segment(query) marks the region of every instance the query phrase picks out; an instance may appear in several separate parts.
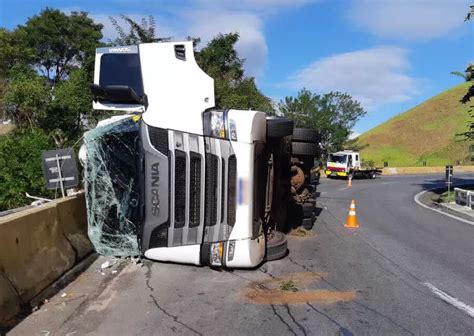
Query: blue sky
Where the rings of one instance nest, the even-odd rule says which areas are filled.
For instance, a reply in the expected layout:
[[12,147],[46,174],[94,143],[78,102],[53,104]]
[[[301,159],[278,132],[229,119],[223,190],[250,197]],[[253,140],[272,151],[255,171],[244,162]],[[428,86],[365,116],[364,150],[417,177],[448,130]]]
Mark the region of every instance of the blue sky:
[[474,61],[474,22],[466,23],[462,21],[472,1],[466,0],[242,0],[207,0],[185,1],[143,0],[139,1],[125,0],[78,1],[52,0],[26,0],[20,1],[0,0],[0,26],[12,29],[47,6],[67,11],[76,10],[88,11],[95,20],[104,24],[104,37],[115,38],[115,33],[107,16],[117,16],[123,13],[136,19],[153,14],[157,24],[159,36],[172,36],[176,41],[189,35],[199,37],[205,42],[220,32],[240,32],[241,39],[237,46],[240,55],[246,59],[245,69],[248,75],[255,76],[262,92],[277,101],[288,95],[295,95],[302,86],[316,92],[341,91],[349,93],[362,102],[368,113],[353,129],[358,133],[366,131],[391,117],[460,82],[460,79],[449,73],[454,70],[463,70],[467,64]]

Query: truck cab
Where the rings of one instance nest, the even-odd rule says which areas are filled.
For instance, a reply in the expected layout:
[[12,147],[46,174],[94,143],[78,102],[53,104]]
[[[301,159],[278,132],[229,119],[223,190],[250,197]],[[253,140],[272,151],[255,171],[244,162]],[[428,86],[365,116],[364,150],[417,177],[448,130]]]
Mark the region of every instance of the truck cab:
[[360,156],[359,152],[350,150],[346,150],[329,154],[328,156],[325,174],[329,177],[335,177],[339,176],[342,177],[346,177],[353,174],[361,168]]
[[[255,267],[264,260],[266,243],[264,226],[265,210],[268,206],[267,186],[269,152],[266,113],[258,111],[225,109],[214,109],[214,80],[200,69],[195,60],[192,41],[148,43],[133,46],[101,48],[96,50],[94,83],[91,87],[94,101],[93,108],[98,110],[125,113],[116,123],[130,122],[137,135],[123,148],[134,147],[129,158],[120,160],[131,162],[134,177],[131,189],[135,190],[135,200],[125,199],[135,210],[120,214],[120,209],[125,209],[123,196],[126,191],[123,183],[115,183],[122,191],[116,208],[108,208],[106,202],[99,204],[101,189],[96,187],[106,172],[87,176],[87,172],[94,168],[89,157],[100,152],[87,146],[89,139],[85,136],[84,162],[86,175],[85,182],[88,204],[89,235],[96,246],[106,243],[111,231],[118,235],[123,226],[116,227],[124,216],[128,225],[133,226],[139,251],[148,259],[220,267]],[[97,220],[107,221],[108,232],[97,232]],[[116,148],[108,157],[119,154],[120,150]],[[98,216],[97,212],[109,213],[111,216]]]

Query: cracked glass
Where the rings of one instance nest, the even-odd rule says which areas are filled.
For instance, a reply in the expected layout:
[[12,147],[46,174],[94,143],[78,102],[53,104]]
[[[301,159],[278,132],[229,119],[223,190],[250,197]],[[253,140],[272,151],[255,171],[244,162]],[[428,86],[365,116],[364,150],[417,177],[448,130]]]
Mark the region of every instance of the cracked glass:
[[139,124],[131,116],[103,126],[99,126],[85,133],[84,138],[84,144],[86,151],[86,158],[84,173],[86,192],[88,223],[88,235],[97,252],[103,255],[124,257],[141,255],[138,244],[139,220],[139,203],[140,198],[139,189]]

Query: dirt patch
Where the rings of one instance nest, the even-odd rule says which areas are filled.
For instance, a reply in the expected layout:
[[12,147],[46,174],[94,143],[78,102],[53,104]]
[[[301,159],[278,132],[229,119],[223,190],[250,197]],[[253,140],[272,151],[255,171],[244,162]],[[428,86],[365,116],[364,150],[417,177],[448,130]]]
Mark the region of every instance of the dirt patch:
[[308,231],[302,228],[295,228],[297,229],[292,229],[288,234],[288,236],[296,238],[309,238],[315,236],[315,233],[311,231]]
[[[328,304],[344,301],[352,301],[355,297],[356,291],[347,291],[347,292],[327,290],[307,290],[307,285],[322,279],[326,274],[314,272],[301,272],[288,274],[282,277],[276,277],[257,282],[253,282],[244,288],[242,295],[245,299],[257,304],[275,304],[279,305],[288,304],[303,304],[309,302],[314,302]],[[291,282],[291,290],[287,290],[285,285]]]

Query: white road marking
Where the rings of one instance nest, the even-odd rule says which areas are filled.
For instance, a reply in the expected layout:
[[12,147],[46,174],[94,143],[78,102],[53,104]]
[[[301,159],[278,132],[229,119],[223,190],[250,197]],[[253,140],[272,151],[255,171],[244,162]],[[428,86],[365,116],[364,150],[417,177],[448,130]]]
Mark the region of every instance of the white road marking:
[[458,309],[463,311],[467,313],[470,317],[474,318],[474,308],[469,306],[468,305],[449,295],[439,289],[433,285],[427,282],[426,282],[422,284],[424,285],[430,289],[433,293],[439,297],[444,301],[450,304]]
[[348,189],[346,187],[344,188],[339,189],[339,191],[342,191]]
[[427,191],[423,191],[415,195],[414,199],[417,204],[423,207],[439,213],[454,219],[456,219],[463,222],[474,226],[474,222],[455,216],[437,209],[435,209],[424,204],[419,200],[420,196],[421,196],[429,190],[425,190]]

